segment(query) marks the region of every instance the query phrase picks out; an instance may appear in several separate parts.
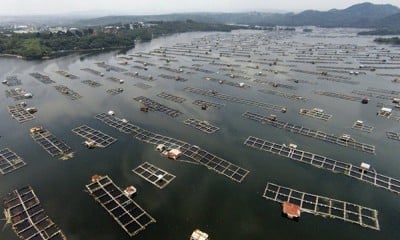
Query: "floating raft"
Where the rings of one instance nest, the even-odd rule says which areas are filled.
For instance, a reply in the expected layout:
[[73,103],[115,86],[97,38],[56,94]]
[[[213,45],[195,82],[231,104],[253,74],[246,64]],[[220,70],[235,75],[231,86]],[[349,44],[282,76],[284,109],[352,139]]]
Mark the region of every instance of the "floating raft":
[[6,79],[6,85],[9,86],[15,86],[22,85],[22,83],[20,79],[16,76],[12,75],[14,76],[7,76]]
[[67,72],[63,70],[59,70],[55,72],[67,78],[74,80],[79,78],[79,77]]
[[264,198],[281,203],[284,202],[289,202],[300,206],[301,211],[321,216],[339,219],[348,222],[360,225],[364,227],[379,231],[380,229],[378,218],[378,211],[374,209],[369,208],[359,205],[318,195],[303,192],[290,188],[271,183],[267,183],[263,196]]
[[81,82],[92,87],[99,87],[103,85],[99,83],[99,82],[91,80],[84,80]]
[[21,100],[32,97],[32,95],[29,96],[31,97],[26,97],[25,94],[29,94],[28,92],[21,88],[17,88],[13,89],[9,89],[5,91],[6,97],[11,98],[12,98],[17,101],[17,100]]
[[139,96],[134,98],[133,99],[143,104],[147,107],[148,107],[150,111],[158,111],[166,114],[172,117],[176,117],[182,114],[180,111],[167,107],[151,99],[147,98],[143,96]]
[[82,125],[82,126],[72,129],[72,132],[86,139],[87,140],[94,141],[97,147],[105,148],[117,141],[117,139],[110,136],[98,130],[91,128],[86,125]]
[[31,187],[27,186],[7,194],[3,201],[5,210],[6,220],[10,222],[14,231],[19,238],[29,240],[39,239],[44,240],[66,240],[67,238],[57,226],[46,214],[38,198]]
[[139,75],[138,73],[136,74],[130,72],[126,72],[126,73],[123,74],[130,77],[131,77],[140,79],[145,81],[152,82],[150,81],[155,81],[155,80],[151,75],[147,77],[145,76]]
[[365,124],[361,121],[355,121],[353,124],[352,129],[354,129],[369,133],[371,133],[375,127],[371,126]]
[[206,106],[206,108],[220,109],[221,108],[226,105],[223,104],[215,103],[203,100],[195,100],[193,103],[194,105],[201,106],[201,107]]
[[386,132],[386,136],[390,139],[400,141],[400,133],[390,132]]
[[122,93],[123,92],[123,88],[114,88],[112,89],[105,90],[107,91],[105,92],[111,95],[117,95]]
[[86,186],[86,188],[91,196],[107,211],[124,230],[130,237],[134,236],[145,229],[149,224],[156,222],[156,220],[152,217],[141,207],[119,188],[115,184],[108,176],[102,176]]
[[105,69],[108,71],[112,71],[119,72],[126,72],[127,70],[123,68],[117,67],[119,66],[114,66],[107,64],[103,62],[98,62],[100,63],[96,63],[97,66]]
[[56,85],[58,86],[54,86],[57,91],[66,96],[72,100],[76,100],[82,98],[82,96],[76,92],[72,90],[66,86],[64,85]]
[[212,125],[206,121],[199,120],[192,118],[188,118],[190,119],[186,119],[183,123],[186,125],[188,125],[197,129],[201,131],[209,134],[214,133],[220,129],[217,127]]
[[314,91],[313,90],[314,94],[325,96],[336,98],[352,101],[360,102],[364,99],[361,97],[354,96],[338,93],[333,92],[319,91]]
[[180,76],[173,76],[164,74],[160,74],[159,77],[166,79],[179,81],[184,82],[188,81],[187,80],[187,79]]
[[305,109],[301,108],[299,111],[299,114],[311,117],[322,120],[327,121],[333,116],[331,114],[327,114],[321,109],[314,108],[312,109]]
[[26,165],[26,164],[21,157],[20,157],[15,153],[9,149],[7,148],[0,150],[0,173],[4,175],[20,168]]
[[110,77],[106,78],[106,79],[116,83],[123,84],[124,82],[125,81],[119,78],[113,77]]
[[45,75],[35,72],[34,73],[30,73],[31,76],[37,80],[45,84],[51,84],[56,82],[52,80],[49,76]]
[[154,133],[143,129],[131,123],[124,119],[120,119],[114,116],[111,116],[105,113],[97,114],[95,118],[118,130],[127,134],[134,134],[135,138],[144,142],[156,145],[163,144],[167,148],[179,148],[183,155],[194,161],[196,163],[207,167],[207,168],[225,176],[237,182],[242,182],[249,172],[249,171],[229,162],[202,149],[197,146],[179,140]]
[[183,89],[185,91],[193,93],[202,95],[216,98],[232,102],[254,106],[262,108],[269,109],[277,111],[283,111],[284,108],[286,111],[286,108],[282,106],[272,104],[259,102],[251,100],[239,98],[239,97],[232,96],[221,93],[218,93],[217,91],[198,88],[187,87]]
[[168,185],[175,177],[175,176],[171,174],[166,171],[159,168],[147,162],[146,162],[133,169],[132,171],[149,182],[154,185],[160,189],[162,189]]
[[80,70],[88,72],[95,75],[103,77],[104,75],[105,74],[101,72],[90,68],[83,68]]
[[152,88],[152,86],[144,83],[139,82],[137,83],[136,83],[133,85],[141,89],[145,90],[151,88]]
[[250,86],[248,85],[243,84],[245,83],[239,83],[230,81],[223,79],[219,79],[208,77],[203,78],[208,81],[216,82],[217,83],[226,85],[234,87],[243,88],[250,88]]
[[277,96],[286,98],[292,100],[302,101],[306,101],[307,99],[305,97],[297,95],[290,94],[279,91],[272,90],[268,89],[261,89],[257,91],[265,94],[269,94]]
[[400,194],[400,180],[395,179],[378,173],[374,170],[367,170],[357,166],[351,165],[353,164],[338,161],[319,155],[296,149],[289,147],[284,144],[279,144],[271,142],[251,136],[245,140],[244,144],[255,149],[268,152],[292,159],[293,160],[308,164],[315,167],[331,171],[335,173],[340,173],[345,175],[373,185],[373,186],[380,187],[395,193]]
[[375,154],[375,146],[363,143],[358,142],[344,134],[340,137],[320,131],[311,129],[285,122],[280,121],[273,118],[250,112],[245,112],[242,116],[248,119],[258,122],[262,124],[268,124],[274,127],[287,130],[288,131],[317,139],[331,143],[346,147],[348,147],[364,152],[371,154]]
[[171,101],[179,103],[183,103],[187,99],[180,97],[170,94],[164,92],[160,92],[162,93],[157,94],[158,97]]
[[14,106],[8,106],[8,111],[14,119],[21,123],[31,120],[35,119],[35,116],[26,110],[21,104],[18,104]]
[[31,129],[31,135],[33,139],[34,140],[45,150],[53,157],[59,157],[64,160],[68,159],[73,157],[72,150],[70,147],[60,140],[55,137],[52,133],[47,130],[40,127],[36,127]]

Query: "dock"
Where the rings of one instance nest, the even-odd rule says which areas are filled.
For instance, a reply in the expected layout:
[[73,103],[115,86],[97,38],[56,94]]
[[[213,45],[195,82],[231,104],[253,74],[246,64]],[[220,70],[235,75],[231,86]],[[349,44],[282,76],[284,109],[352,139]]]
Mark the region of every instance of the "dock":
[[25,109],[26,105],[24,108],[24,106],[20,104],[16,104],[15,106],[7,106],[9,114],[10,112],[11,117],[15,119],[17,122],[21,123],[35,119],[35,116]]
[[83,83],[90,86],[95,88],[98,87],[102,86],[102,84],[96,81],[92,80],[83,80],[82,83]]
[[26,164],[22,158],[8,148],[5,148],[0,150],[0,173],[4,175],[12,172],[26,165]]
[[180,111],[170,108],[153,100],[143,96],[139,96],[134,98],[133,99],[145,105],[151,111],[156,111],[161,112],[171,117],[176,117],[182,114]]
[[70,99],[72,100],[76,100],[82,98],[82,96],[68,87],[64,85],[56,85],[58,86],[54,86],[57,91],[66,96]]
[[69,159],[73,157],[73,153],[71,148],[63,142],[54,136],[51,132],[47,130],[42,127],[33,127],[30,131],[32,139],[35,141],[46,151],[53,157],[60,157],[60,159],[65,160]]
[[140,165],[134,169],[132,171],[152,184],[160,189],[162,189],[168,185],[175,177],[175,176],[171,174],[166,171],[159,168],[147,162],[145,162]]
[[374,209],[365,207],[357,204],[329,198],[327,197],[308,193],[300,191],[268,182],[264,192],[263,197],[269,200],[281,203],[286,202],[292,203],[300,206],[300,211],[326,217],[343,220],[343,221],[357,224],[363,227],[379,231],[380,229],[378,217],[378,211]]
[[85,187],[89,193],[114,219],[131,238],[145,229],[150,224],[157,221],[151,216],[125,192],[120,189],[108,176],[100,176],[96,175],[92,177],[92,182]]
[[301,108],[299,111],[299,114],[314,118],[319,119],[324,121],[328,121],[332,116],[333,115],[324,113],[324,110],[318,108],[306,109]]
[[223,107],[224,106],[225,106],[224,104],[216,103],[211,102],[203,100],[196,100],[192,102],[194,103],[192,104],[203,107],[205,106],[206,109],[210,108],[215,109],[219,109]]
[[249,147],[281,156],[300,162],[308,164],[315,167],[336,173],[340,173],[345,175],[370,184],[376,187],[385,189],[397,194],[400,194],[400,180],[377,173],[374,169],[370,170],[367,170],[361,167],[355,166],[349,163],[334,160],[330,158],[301,150],[283,144],[279,144],[251,136],[250,136],[245,140],[244,144]]
[[374,127],[366,124],[362,121],[358,120],[354,122],[352,126],[352,129],[354,129],[364,132],[371,133],[373,131]]
[[255,121],[261,124],[267,124],[271,126],[289,131],[293,133],[298,134],[309,137],[324,141],[330,143],[340,145],[340,146],[352,148],[356,150],[371,154],[375,154],[375,146],[368,144],[358,142],[348,134],[343,134],[339,137],[332,134],[330,134],[317,130],[310,129],[302,126],[295,125],[291,123],[277,120],[276,117],[271,117],[265,116],[255,113],[249,112],[245,112],[242,116],[245,118]]
[[6,219],[11,224],[14,231],[19,238],[24,239],[61,240],[65,240],[67,239],[63,232],[58,227],[46,214],[37,196],[31,187],[27,186],[13,191],[6,195],[3,201],[5,211],[4,211]]
[[30,73],[31,76],[37,80],[43,83],[44,84],[52,84],[56,82],[52,80],[49,76],[41,74],[42,73],[33,72],[35,73]]
[[[127,120],[118,118],[105,113],[97,114],[95,118],[101,121],[107,125],[127,134],[133,134],[135,138],[143,142],[155,145],[163,144],[166,149],[175,148],[179,149],[185,157],[189,158],[192,162],[206,167],[211,170],[223,175],[236,182],[241,183],[247,175],[249,171],[215,155],[206,151],[195,145],[192,145],[183,141],[158,134],[143,129],[131,123]],[[183,161],[182,159],[177,161]]]
[[215,133],[218,129],[219,131],[219,127],[214,126],[206,121],[204,121],[192,118],[188,118],[190,119],[186,119],[183,123],[186,125],[190,126],[199,130],[206,133],[210,134]]
[[171,101],[178,103],[184,103],[182,102],[186,101],[186,99],[181,97],[176,96],[171,94],[169,94],[165,92],[160,92],[162,93],[157,94],[158,97]]
[[207,96],[219,99],[242,104],[259,107],[261,108],[268,109],[276,111],[286,111],[286,107],[267,103],[259,102],[252,100],[245,99],[234,96],[229,95],[217,92],[217,91],[205,89],[188,87],[184,87],[184,91],[193,93],[205,96]]
[[117,141],[117,139],[110,136],[98,130],[96,130],[86,125],[82,125],[82,126],[72,129],[72,132],[82,137],[86,140],[93,141],[95,142],[95,146],[98,147],[105,148],[109,146]]

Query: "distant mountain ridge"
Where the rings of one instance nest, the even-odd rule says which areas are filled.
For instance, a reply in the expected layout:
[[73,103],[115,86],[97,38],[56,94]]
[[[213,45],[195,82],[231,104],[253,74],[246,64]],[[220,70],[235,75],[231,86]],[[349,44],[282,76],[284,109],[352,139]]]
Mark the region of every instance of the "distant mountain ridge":
[[142,16],[110,16],[79,21],[78,24],[87,26],[90,25],[107,25],[117,23],[124,23],[142,21],[178,21],[190,19],[194,21],[212,23],[237,24],[259,25],[266,26],[286,25],[289,26],[301,26],[310,25],[324,27],[353,27],[372,28],[376,27],[387,28],[400,28],[400,8],[389,4],[374,4],[366,2],[364,3],[356,4],[342,10],[334,9],[327,11],[306,10],[297,14],[291,13],[271,13],[257,12],[235,13],[185,13],[158,15]]

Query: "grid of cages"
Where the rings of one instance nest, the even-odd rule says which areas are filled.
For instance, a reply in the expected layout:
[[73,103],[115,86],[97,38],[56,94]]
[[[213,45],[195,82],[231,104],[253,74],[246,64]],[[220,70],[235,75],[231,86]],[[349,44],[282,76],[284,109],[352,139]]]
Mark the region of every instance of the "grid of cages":
[[86,125],[82,125],[82,126],[72,129],[72,132],[82,137],[87,140],[94,141],[97,147],[105,148],[109,146],[117,141],[117,139],[110,136],[98,130],[92,128]]
[[152,184],[161,189],[162,189],[168,185],[175,177],[175,176],[162,169],[155,166],[147,162],[145,162],[140,165],[134,169],[132,171]]
[[4,175],[14,171],[26,165],[22,158],[8,148],[5,148],[0,150],[0,173]]

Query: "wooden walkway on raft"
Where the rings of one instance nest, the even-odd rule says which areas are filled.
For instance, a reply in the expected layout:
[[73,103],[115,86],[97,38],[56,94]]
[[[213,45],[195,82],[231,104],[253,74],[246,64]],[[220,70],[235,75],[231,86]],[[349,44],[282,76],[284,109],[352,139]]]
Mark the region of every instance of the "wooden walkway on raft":
[[106,94],[107,93],[113,96],[123,93],[124,89],[122,88],[112,88],[114,89],[110,89],[106,90]]
[[0,150],[0,173],[4,175],[14,171],[26,165],[22,158],[8,148],[5,148]]
[[41,74],[42,73],[32,72],[34,73],[30,73],[30,77],[31,76],[37,80],[45,84],[51,84],[56,82],[52,80],[49,76]]
[[125,195],[123,191],[118,187],[115,184],[108,176],[102,176],[96,181],[86,185],[86,188],[89,193],[114,219],[124,230],[130,237],[134,236],[145,229],[149,224],[156,222],[156,220],[151,216],[140,206],[133,200],[129,197]]
[[361,97],[348,95],[340,93],[331,92],[323,91],[313,91],[314,94],[325,96],[341,99],[346,100],[358,102],[360,102],[364,99]]
[[287,93],[279,91],[267,89],[260,89],[259,92],[266,94],[268,94],[285,98],[292,100],[301,101],[306,101],[307,99],[305,97],[297,95]]
[[151,111],[158,111],[163,113],[167,115],[172,117],[176,117],[182,114],[180,111],[170,108],[153,100],[143,96],[139,96],[134,98],[133,99],[145,105]]
[[38,239],[43,240],[66,240],[67,238],[54,222],[47,216],[38,198],[33,190],[30,186],[27,186],[11,192],[7,194],[3,201],[4,209],[6,220],[10,222],[14,231],[20,239],[34,240]]
[[332,116],[333,115],[324,113],[322,109],[312,108],[314,109],[305,109],[301,108],[299,111],[299,114],[307,116],[318,119],[326,121],[328,121]]
[[221,108],[226,105],[223,104],[215,103],[203,100],[196,100],[192,103],[195,105],[199,106],[203,107],[201,106],[206,106],[206,108],[220,109]]
[[90,68],[82,68],[81,70],[95,75],[103,77],[104,75],[105,74],[101,72]]
[[219,128],[215,126],[214,126],[206,121],[204,121],[192,118],[188,118],[190,119],[186,119],[183,123],[186,125],[190,126],[199,130],[206,133],[210,134],[214,133],[219,130]]
[[181,97],[180,97],[170,94],[164,92],[160,92],[162,93],[157,94],[158,97],[171,101],[178,103],[182,103],[187,100],[186,99]]
[[55,72],[67,78],[74,80],[79,78],[78,76],[74,75],[63,70],[59,70]]
[[249,171],[202,149],[195,145],[192,145],[183,141],[147,131],[131,123],[126,120],[120,119],[114,116],[111,116],[105,113],[97,114],[95,118],[112,127],[126,134],[133,134],[135,138],[141,141],[155,145],[163,144],[168,149],[177,148],[181,151],[183,155],[192,160],[193,162],[204,166],[211,170],[223,175],[236,182],[242,182],[249,172]]
[[8,106],[8,112],[10,113],[11,117],[15,119],[17,122],[21,123],[35,119],[35,116],[26,110],[25,107],[20,104],[18,104],[14,106]]
[[68,159],[72,157],[72,149],[67,145],[63,142],[54,136],[52,133],[45,129],[42,129],[31,134],[31,137],[46,151],[53,157],[59,157],[62,159]]
[[367,125],[363,123],[358,122],[360,121],[355,121],[352,126],[352,129],[354,129],[364,132],[371,133],[373,131],[374,127],[372,126]]
[[268,109],[276,111],[281,111],[286,108],[283,106],[276,105],[267,103],[259,102],[252,100],[245,99],[234,96],[232,96],[225,94],[212,90],[197,88],[188,87],[184,88],[184,91],[211,97],[237,103],[244,104],[252,106],[260,107],[261,108]]
[[97,147],[105,148],[109,146],[117,141],[117,139],[110,136],[98,130],[96,130],[86,125],[82,125],[82,126],[72,129],[72,132],[82,137],[87,140],[94,141]]
[[145,162],[140,165],[134,169],[132,171],[152,184],[160,189],[162,189],[168,185],[175,177],[175,176],[171,174],[166,171],[159,168],[147,162]]
[[375,146],[363,143],[359,143],[359,142],[348,139],[343,139],[342,137],[338,137],[332,134],[329,134],[324,132],[303,127],[304,126],[298,126],[287,122],[283,122],[275,119],[275,120],[270,117],[265,116],[255,113],[249,112],[245,112],[242,116],[245,118],[258,122],[262,124],[267,124],[277,128],[284,129],[291,132],[305,136],[311,137],[316,139],[331,143],[346,147],[352,148],[357,150],[371,154],[375,154]]
[[76,100],[82,98],[82,96],[68,87],[64,85],[56,85],[58,86],[54,86],[57,91],[66,96],[72,100]]
[[259,150],[275,154],[300,162],[308,164],[315,167],[336,173],[340,173],[345,175],[370,184],[374,186],[388,190],[395,193],[400,194],[400,180],[377,173],[374,169],[367,170],[349,163],[334,160],[330,158],[320,155],[292,148],[283,144],[279,144],[251,136],[245,140],[244,144],[249,147]]
[[386,132],[387,137],[390,139],[400,141],[400,133],[390,132]]
[[323,196],[308,193],[300,191],[287,187],[282,186],[272,183],[267,183],[263,196],[266,199],[281,203],[284,202],[289,202],[300,206],[301,211],[325,217],[333,218],[360,225],[360,226],[380,231],[380,228],[378,218],[378,211],[374,209],[365,207],[360,205],[344,201],[333,199]]
[[82,83],[83,83],[90,86],[96,88],[94,87],[98,87],[102,86],[102,84],[96,81],[92,80],[83,80]]

